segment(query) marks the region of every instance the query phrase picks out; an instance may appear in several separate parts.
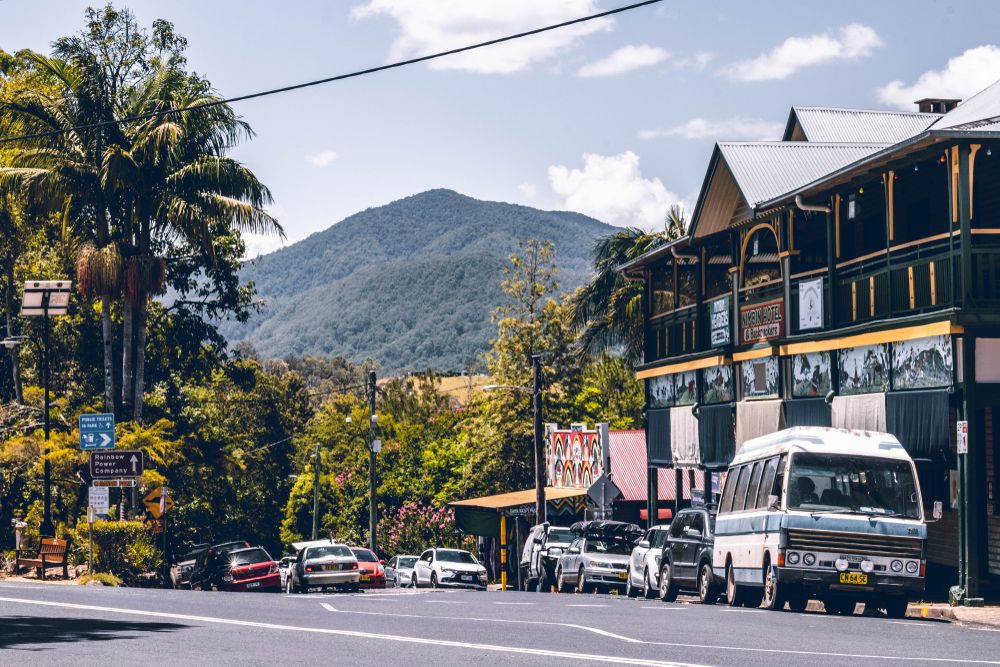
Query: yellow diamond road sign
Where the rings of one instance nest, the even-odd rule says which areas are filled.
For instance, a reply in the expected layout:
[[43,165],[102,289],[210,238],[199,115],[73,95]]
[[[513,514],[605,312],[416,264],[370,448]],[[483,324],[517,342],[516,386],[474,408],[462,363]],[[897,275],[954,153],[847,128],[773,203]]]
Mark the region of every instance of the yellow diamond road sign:
[[[160,499],[161,500],[162,487],[158,487],[145,496],[143,501],[147,509],[154,517],[158,519],[162,516]],[[167,494],[164,504],[164,511],[169,511],[175,504],[173,499]]]

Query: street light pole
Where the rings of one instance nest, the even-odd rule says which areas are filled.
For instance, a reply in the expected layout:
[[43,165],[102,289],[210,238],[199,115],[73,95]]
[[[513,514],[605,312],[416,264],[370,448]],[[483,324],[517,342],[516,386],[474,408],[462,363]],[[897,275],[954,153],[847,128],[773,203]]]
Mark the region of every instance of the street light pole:
[[368,376],[369,384],[368,393],[370,417],[369,422],[369,529],[370,533],[369,546],[372,552],[377,554],[377,534],[376,461],[377,425],[376,400],[377,384],[375,371],[370,371]]
[[48,309],[49,293],[46,292],[43,297],[43,308],[45,312],[43,318],[43,380],[44,402],[44,438],[45,442],[43,459],[44,463],[44,515],[40,530],[40,536],[47,537],[55,537],[55,531],[51,514],[51,465],[49,457],[50,427],[49,367],[49,324]]
[[532,390],[533,417],[535,480],[536,504],[536,523],[540,524],[546,522],[545,477],[544,471],[542,408],[542,373],[540,355],[533,355],[532,362],[533,385]]

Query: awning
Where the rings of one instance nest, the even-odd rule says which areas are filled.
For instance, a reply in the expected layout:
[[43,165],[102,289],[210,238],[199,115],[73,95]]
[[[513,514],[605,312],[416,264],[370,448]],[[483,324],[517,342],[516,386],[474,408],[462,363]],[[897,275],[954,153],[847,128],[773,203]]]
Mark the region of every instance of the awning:
[[880,432],[886,432],[886,393],[875,393],[841,396],[835,396],[832,405],[832,427],[838,428]]
[[782,430],[784,426],[784,420],[781,400],[758,400],[756,401],[741,401],[737,403],[736,422],[736,449],[738,450],[746,441]]
[[807,426],[828,427],[832,425],[831,405],[827,403],[825,398],[803,398],[786,400],[784,406],[786,427]]
[[723,404],[699,407],[698,424],[698,429],[701,463],[704,468],[710,470],[725,470],[735,454],[734,409],[732,404]]
[[950,429],[949,396],[947,389],[899,392],[890,392],[885,398],[886,430],[897,438],[912,457],[942,461],[943,453],[949,450]]
[[699,424],[690,406],[672,408],[670,412],[670,438],[673,467],[678,468],[697,468],[701,462],[698,431]]
[[[455,509],[456,528],[463,533],[482,536],[497,536],[499,532],[501,514],[512,515],[534,515],[535,489],[526,490],[451,502],[447,505]],[[586,495],[586,489],[570,488],[545,487],[546,503]]]
[[[619,500],[629,502],[647,502],[649,474],[655,468],[657,476],[658,501],[674,501],[676,497],[676,486],[674,470],[670,468],[656,467],[651,469],[647,467],[645,432],[639,430],[611,430],[610,435],[610,459],[612,478],[622,493]],[[690,485],[685,474],[682,492],[683,498],[690,499]],[[696,472],[696,484],[702,484],[701,471]],[[669,440],[667,446],[669,450]]]

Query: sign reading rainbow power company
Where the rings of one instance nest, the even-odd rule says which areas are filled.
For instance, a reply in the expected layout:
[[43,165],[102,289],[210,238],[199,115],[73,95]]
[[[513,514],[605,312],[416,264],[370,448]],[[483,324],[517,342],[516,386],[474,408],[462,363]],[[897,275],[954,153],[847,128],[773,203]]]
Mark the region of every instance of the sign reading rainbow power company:
[[777,338],[782,335],[784,323],[784,302],[782,298],[740,307],[740,343],[745,344]]

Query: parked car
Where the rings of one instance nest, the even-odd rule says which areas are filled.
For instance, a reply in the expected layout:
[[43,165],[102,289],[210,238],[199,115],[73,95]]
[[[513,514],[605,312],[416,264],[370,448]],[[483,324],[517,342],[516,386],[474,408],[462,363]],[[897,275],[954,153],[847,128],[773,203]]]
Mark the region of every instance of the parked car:
[[227,555],[226,562],[220,577],[219,590],[228,591],[281,591],[281,577],[278,571],[278,564],[261,546],[230,551]]
[[295,556],[283,556],[278,562],[278,569],[281,579],[281,586],[282,590],[286,590],[287,578],[293,562],[295,561]]
[[360,579],[360,588],[386,588],[386,577],[384,567],[384,561],[379,559],[374,552],[369,549],[360,547],[351,547],[351,550],[357,559],[361,570]]
[[250,547],[249,541],[241,540],[212,545],[198,555],[190,575],[190,587],[194,590],[210,591],[214,589],[218,589],[221,583],[221,576],[226,564],[226,557],[229,552]]
[[414,567],[411,583],[414,587],[427,586],[434,588],[446,586],[473,588],[485,590],[487,582],[487,571],[470,552],[456,549],[442,549],[432,548],[423,552]]
[[352,592],[358,591],[361,572],[358,560],[348,545],[334,543],[328,539],[310,542],[293,544],[297,551],[296,559],[290,569],[286,581],[286,593],[308,593],[309,589],[331,587]]
[[656,596],[658,588],[658,581],[661,564],[660,560],[662,549],[669,530],[669,525],[659,525],[649,529],[633,549],[629,559],[628,572],[626,583],[626,595],[631,598],[641,593],[647,600]]
[[573,524],[570,529],[575,538],[560,556],[556,571],[557,589],[561,592],[568,592],[575,588],[578,592],[587,593],[599,588],[612,589],[625,589],[629,557],[634,545],[642,534],[641,528],[634,524],[615,521],[586,521]]
[[210,546],[206,544],[200,544],[195,546],[185,553],[175,558],[170,570],[170,575],[173,588],[177,589],[182,588],[189,588],[191,576],[198,555]]
[[396,555],[385,565],[385,576],[388,584],[398,588],[408,586],[412,583],[413,569],[419,557],[415,555]]
[[658,590],[658,597],[664,601],[674,601],[681,590],[695,590],[702,604],[715,604],[722,589],[722,580],[716,576],[712,566],[714,540],[715,514],[707,509],[696,507],[680,511],[672,522],[662,551]]
[[551,526],[546,522],[532,528],[522,549],[520,567],[522,586],[524,590],[536,590],[547,593],[556,582],[555,570],[557,562],[564,549],[568,547],[573,538],[570,528]]

